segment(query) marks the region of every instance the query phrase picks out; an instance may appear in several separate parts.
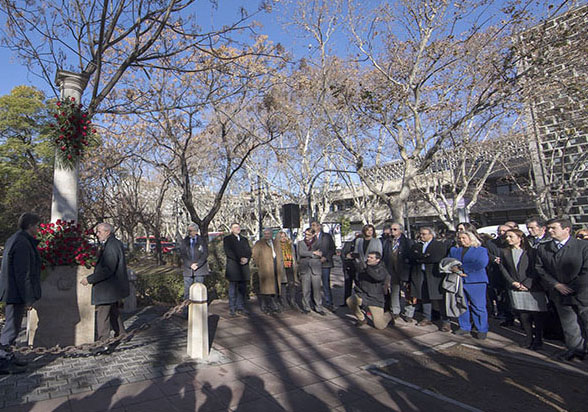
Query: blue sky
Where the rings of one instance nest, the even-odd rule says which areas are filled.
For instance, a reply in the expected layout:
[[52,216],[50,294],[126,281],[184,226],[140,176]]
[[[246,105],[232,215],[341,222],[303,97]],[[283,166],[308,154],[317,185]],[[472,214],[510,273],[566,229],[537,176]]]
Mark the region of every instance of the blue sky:
[[[43,81],[27,71],[27,67],[8,49],[0,47],[0,88],[0,95],[8,94],[15,85],[33,85],[48,93],[52,92]],[[218,9],[212,8],[209,0],[199,0],[194,7],[198,14],[198,24],[204,27],[210,26],[218,27],[236,20],[240,14],[239,10],[241,5],[246,4],[251,7],[251,11],[255,11],[259,0],[220,0]],[[266,34],[277,42],[281,42],[288,51],[295,52],[299,58],[308,50],[308,42],[283,30],[277,13],[269,13],[262,12],[256,16],[255,20],[261,23],[263,27],[257,29],[260,34]],[[5,16],[0,13],[0,26],[5,24]]]
[[[295,32],[293,26],[285,30],[282,26],[282,21],[290,14],[284,10],[283,3],[277,2],[273,13],[263,12],[257,15],[255,20],[261,23],[262,27],[257,29],[259,33],[268,35],[271,40],[282,43],[286,50],[294,54],[297,59],[312,53],[312,41]],[[198,0],[190,11],[198,13],[198,24],[206,30],[211,27],[218,27],[236,20],[240,14],[239,10],[241,5],[246,5],[253,13],[256,9],[261,0],[218,0],[218,8],[212,8],[210,0]],[[0,46],[0,96],[9,93],[12,88],[18,85],[33,85],[50,94],[51,92],[47,85],[33,74],[29,73],[28,69],[7,49]],[[343,52],[348,44],[342,34],[336,37],[338,51]],[[507,1],[505,0],[498,0],[491,3],[488,7],[496,10]],[[545,2],[540,0],[534,5],[542,10],[545,6]],[[363,4],[378,4],[381,0],[366,0]],[[4,25],[5,16],[0,13],[0,25]],[[560,4],[565,1],[561,0],[552,3]]]

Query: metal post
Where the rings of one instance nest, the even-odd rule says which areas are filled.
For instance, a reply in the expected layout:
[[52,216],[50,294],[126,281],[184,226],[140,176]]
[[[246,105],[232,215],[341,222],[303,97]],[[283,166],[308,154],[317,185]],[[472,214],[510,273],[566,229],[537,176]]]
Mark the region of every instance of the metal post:
[[262,210],[261,189],[261,177],[262,176],[258,175],[258,221],[259,235],[259,239],[261,239],[263,235],[263,221]]

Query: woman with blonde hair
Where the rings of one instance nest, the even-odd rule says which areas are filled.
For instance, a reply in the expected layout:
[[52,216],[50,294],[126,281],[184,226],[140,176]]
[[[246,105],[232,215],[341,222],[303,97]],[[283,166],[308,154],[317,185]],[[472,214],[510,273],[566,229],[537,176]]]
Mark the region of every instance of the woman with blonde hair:
[[280,290],[280,303],[284,308],[299,309],[299,307],[296,302],[296,285],[298,274],[298,269],[295,257],[296,255],[293,243],[284,231],[279,231],[274,241],[275,249],[277,253],[277,267],[279,275],[278,277],[282,282]]
[[489,259],[487,249],[482,246],[480,241],[473,232],[465,230],[458,233],[457,241],[459,246],[450,248],[449,256],[462,262],[461,268],[456,267],[456,271],[464,278],[464,287],[465,303],[468,309],[458,318],[459,328],[454,333],[457,335],[466,335],[471,333],[472,328],[472,324],[470,320],[470,312],[473,319],[473,323],[477,331],[476,338],[481,339],[486,339],[489,326],[486,305],[486,293],[488,281],[486,269]]

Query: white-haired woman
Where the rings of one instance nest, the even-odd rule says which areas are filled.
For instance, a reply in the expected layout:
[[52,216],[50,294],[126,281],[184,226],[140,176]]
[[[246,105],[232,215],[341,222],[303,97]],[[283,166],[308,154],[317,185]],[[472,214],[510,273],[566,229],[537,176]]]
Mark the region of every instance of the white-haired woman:
[[450,248],[449,257],[454,258],[462,262],[462,270],[464,278],[464,292],[466,303],[468,309],[458,318],[459,324],[459,329],[453,332],[458,335],[465,335],[471,333],[472,326],[470,318],[470,310],[473,323],[477,331],[477,339],[486,339],[488,330],[488,318],[486,306],[486,293],[488,281],[486,270],[489,259],[487,249],[482,246],[480,241],[474,233],[466,230],[458,233],[457,241],[459,246]]

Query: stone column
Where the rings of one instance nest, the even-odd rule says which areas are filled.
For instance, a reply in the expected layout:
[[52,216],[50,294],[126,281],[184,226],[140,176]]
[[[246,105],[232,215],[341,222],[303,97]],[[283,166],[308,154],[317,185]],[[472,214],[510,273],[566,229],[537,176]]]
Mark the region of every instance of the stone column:
[[193,283],[190,288],[190,302],[188,316],[187,354],[193,359],[200,359],[204,360],[208,359],[209,351],[208,322],[207,299],[207,290],[205,285],[201,283]]
[[[56,163],[54,169],[54,177],[51,216],[51,221],[54,222],[59,219],[77,221],[78,217],[78,167],[77,163],[73,169],[66,169],[61,167]],[[61,98],[74,97],[76,102],[80,102],[82,94],[88,82],[88,75],[79,74],[61,70],[57,72],[55,82],[60,90]]]

